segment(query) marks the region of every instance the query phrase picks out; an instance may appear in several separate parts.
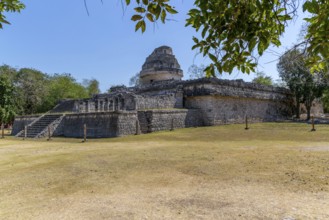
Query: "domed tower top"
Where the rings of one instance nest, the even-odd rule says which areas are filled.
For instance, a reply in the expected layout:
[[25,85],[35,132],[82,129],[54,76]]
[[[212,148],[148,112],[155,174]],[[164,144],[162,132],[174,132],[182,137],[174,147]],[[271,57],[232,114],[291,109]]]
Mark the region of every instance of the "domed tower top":
[[167,46],[162,46],[155,49],[152,54],[147,57],[145,62],[142,67],[142,71],[140,73],[140,83],[143,85],[149,84],[153,82],[159,81],[170,80],[180,80],[183,76],[183,72],[180,68],[179,64],[175,57],[171,48]]

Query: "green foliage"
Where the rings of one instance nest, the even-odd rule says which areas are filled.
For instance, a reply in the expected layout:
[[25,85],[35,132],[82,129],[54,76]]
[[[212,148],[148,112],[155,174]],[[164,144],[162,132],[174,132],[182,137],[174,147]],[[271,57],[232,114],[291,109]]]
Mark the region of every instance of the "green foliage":
[[7,123],[12,120],[15,115],[15,107],[14,102],[15,98],[14,93],[14,86],[12,82],[10,81],[9,77],[3,74],[0,74],[0,124],[5,123]]
[[[19,114],[21,109],[21,108],[17,107],[19,106],[19,100],[20,100],[18,92],[15,86],[16,82],[17,74],[18,74],[16,69],[11,67],[8,65],[4,65],[0,66],[0,78],[5,81],[1,82],[14,88],[13,89],[12,94],[10,94],[11,98],[12,96],[10,104],[6,104],[10,109],[9,118],[7,122],[7,123],[11,121],[12,121],[14,114]],[[2,90],[2,92],[4,91],[6,90]]]
[[17,0],[0,0],[0,29],[4,28],[3,27],[3,24],[10,24],[8,20],[6,20],[6,15],[5,17],[4,12],[20,12],[23,8],[24,10],[25,6],[21,1]]
[[310,118],[310,112],[312,104],[315,98],[321,97],[323,92],[327,85],[327,81],[324,72],[317,72],[312,75],[306,64],[307,57],[305,57],[303,53],[297,49],[293,49],[285,53],[280,59],[278,66],[278,71],[283,81],[285,81],[287,85],[292,92],[294,94],[297,106],[296,105],[297,119],[299,116],[299,104],[304,103],[306,107],[308,119]]
[[257,71],[256,76],[252,81],[254,83],[262,84],[263,85],[272,86],[273,84],[272,78],[269,76],[265,76],[267,75],[263,72],[258,72]]
[[285,29],[285,22],[292,18],[285,13],[284,6],[280,1],[269,1],[251,0],[247,1],[225,0],[220,1],[216,0],[205,1],[197,0],[195,2],[196,8],[190,10],[186,26],[192,26],[197,31],[201,31],[201,39],[193,38],[195,44],[192,49],[198,49],[204,56],[208,56],[213,61],[213,65],[208,66],[206,69],[207,76],[215,75],[215,67],[220,73],[225,72],[231,73],[235,67],[243,73],[249,73],[254,71],[256,66],[256,60],[252,57],[255,53],[262,55],[265,50],[272,44],[280,47],[280,42],[279,38]]
[[329,89],[326,89],[323,93],[323,95],[321,99],[322,103],[323,103],[324,111],[325,113],[329,113]]
[[48,94],[48,90],[47,86],[49,82],[47,75],[38,70],[30,68],[23,68],[18,71],[17,76],[15,80],[15,84],[18,96],[18,104],[21,108],[21,114],[33,114],[38,112],[42,112],[44,110],[42,105],[44,100]]
[[308,23],[307,33],[305,37],[306,38],[308,59],[306,61],[307,65],[311,67],[311,72],[318,72],[322,71],[327,72],[329,71],[329,21],[328,17],[329,13],[329,2],[326,0],[317,1],[315,0],[309,0],[304,3],[303,7],[303,11],[308,11],[311,15],[311,17],[305,19]]
[[[174,14],[178,13],[174,8],[174,7],[168,4],[169,0],[136,0],[135,3],[138,4],[134,8],[136,14],[131,17],[132,21],[136,22],[135,31],[141,30],[142,34],[146,29],[146,19],[150,22],[155,22],[159,20],[163,23],[165,23],[167,15],[168,14]],[[126,5],[130,5],[131,1],[129,0],[125,0]]]
[[[197,31],[201,31],[201,39],[193,37],[195,44],[192,49],[198,49],[203,56],[207,56],[214,62],[205,68],[206,76],[215,76],[216,70],[220,73],[226,72],[231,73],[235,67],[244,73],[249,73],[255,70],[256,62],[255,53],[262,55],[265,50],[272,44],[280,47],[280,37],[284,31],[286,23],[291,17],[286,10],[287,6],[284,1],[274,0],[276,1],[246,0],[239,1],[237,0],[208,0],[210,1],[195,0],[194,4],[195,8],[191,9],[188,14],[188,18],[186,22],[186,26],[191,26]],[[141,3],[137,0],[135,1],[143,7],[134,8],[137,14],[132,17],[132,21],[136,21],[136,30],[140,29],[145,30],[145,18],[148,13],[155,15],[156,20],[160,17],[163,22],[166,16],[165,12],[177,12],[169,10],[171,6],[161,0],[149,1],[144,1]],[[162,4],[166,6],[157,6],[155,11],[148,5]],[[151,18],[148,22],[154,22]]]
[[89,97],[88,92],[88,91],[85,87],[78,83],[76,81],[70,74],[65,73],[63,74],[53,74],[55,75],[49,77],[48,93],[47,97],[45,97],[44,101],[43,112],[52,109],[60,100],[65,99],[74,99],[85,98]]
[[[205,71],[205,70],[207,67],[203,64],[202,64],[199,66],[198,66],[194,64],[190,66],[188,70],[189,78],[192,79],[198,79],[202,78],[207,77]],[[216,70],[215,71],[215,75],[210,77],[215,77],[220,78],[221,74]]]
[[[197,49],[204,57],[209,57],[212,63],[205,68],[206,76],[215,76],[216,70],[220,73],[226,72],[231,73],[235,69],[248,74],[255,71],[258,57],[262,55],[270,45],[281,46],[280,36],[282,36],[289,21],[296,15],[297,7],[302,0],[273,0],[269,1],[257,0],[194,0],[194,7],[189,11],[185,26],[190,26],[200,33],[200,37],[193,37],[194,43],[193,49]],[[305,50],[308,55],[306,62],[307,67],[313,72],[317,72],[321,71],[328,72],[329,68],[329,23],[328,19],[329,9],[329,5],[327,0],[307,0],[303,2],[303,11],[311,14],[310,18],[304,18],[308,25],[307,33],[305,37],[305,41],[300,44],[305,44]],[[166,18],[167,12],[174,14],[178,12],[172,11],[169,3],[174,1],[164,0],[142,1],[136,0],[138,7],[135,8],[136,14],[131,18],[136,24],[136,30],[141,29],[143,33],[146,28],[146,21],[151,22],[156,22],[159,18],[164,22]],[[131,1],[126,0],[126,4],[129,5]]]
[[[0,68],[1,85],[0,86],[0,95],[1,101],[4,100],[4,95],[9,93],[4,93],[9,86],[12,91],[10,94],[11,100],[10,104],[5,105],[10,107],[10,111],[5,111],[9,113],[9,118],[12,118],[13,112],[20,115],[42,113],[49,111],[61,100],[66,99],[77,99],[90,97],[93,94],[99,93],[99,82],[95,79],[85,80],[83,85],[79,83],[69,74],[59,74],[49,75],[37,70],[29,68],[23,68],[18,71],[14,68],[7,65],[2,65]],[[2,103],[0,109],[4,108]],[[9,98],[9,95],[5,96]]]
[[99,94],[100,92],[99,86],[99,82],[95,79],[84,79],[83,82],[83,84],[87,91],[89,97],[93,96],[91,95]]
[[4,75],[12,82],[14,82],[16,77],[17,77],[17,70],[14,68],[8,65],[3,65],[1,66],[0,67],[0,75]]

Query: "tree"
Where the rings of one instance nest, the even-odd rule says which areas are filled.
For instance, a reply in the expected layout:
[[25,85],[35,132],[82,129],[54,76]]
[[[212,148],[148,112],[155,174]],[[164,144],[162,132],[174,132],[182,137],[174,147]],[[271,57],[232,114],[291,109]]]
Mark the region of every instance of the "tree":
[[13,90],[12,92],[13,94],[11,95],[12,97],[10,106],[13,107],[12,111],[16,114],[21,114],[22,112],[22,108],[20,108],[20,95],[17,90],[16,88],[16,84],[17,76],[18,72],[17,69],[12,67],[8,65],[4,65],[0,66],[0,77],[3,79],[5,79],[4,82],[7,80],[10,82],[4,84],[6,84],[12,86]]
[[311,15],[310,17],[304,19],[307,23],[307,29],[305,37],[305,41],[300,44],[305,46],[305,50],[304,50],[308,57],[306,61],[307,66],[310,67],[311,72],[321,72],[329,73],[329,37],[328,39],[329,31],[329,22],[328,18],[329,10],[329,4],[327,0],[309,0],[304,2],[303,8],[303,12],[308,11]]
[[309,73],[307,78],[306,76],[305,84],[303,85],[304,91],[303,100],[302,100],[306,108],[307,112],[307,120],[309,120],[311,115],[311,109],[313,101],[317,98],[318,98],[322,97],[323,93],[324,92],[326,88],[326,84],[325,79],[323,72],[318,72],[320,73],[315,73],[313,74]]
[[281,79],[276,79],[274,83],[273,84],[274,88],[275,87],[287,88],[286,82],[285,82]]
[[296,104],[296,118],[300,118],[300,103],[304,103],[307,110],[307,119],[311,118],[310,117],[310,113],[312,104],[315,98],[321,97],[324,90],[326,86],[325,78],[323,72],[318,72],[311,74],[310,70],[306,66],[306,59],[302,52],[296,49],[294,49],[287,52],[281,57],[277,67],[278,67],[278,71],[282,80],[286,82],[287,85],[293,94],[295,98]]
[[[95,94],[100,92],[99,87],[99,83],[96,79],[84,80],[84,86],[76,81],[71,75],[66,73],[60,74],[49,75],[37,70],[30,68],[23,68],[17,71],[16,69],[6,65],[2,65],[0,68],[1,85],[0,86],[1,100],[3,100],[4,95],[3,93],[10,84],[12,91],[10,94],[11,100],[10,105],[6,104],[6,105],[11,107],[12,112],[22,115],[26,114],[43,113],[52,109],[61,99],[78,99],[90,97],[91,94]],[[9,111],[5,111],[10,113],[12,115]]]
[[47,111],[53,108],[60,100],[67,99],[76,99],[85,98],[89,97],[87,89],[76,81],[71,75],[72,74],[63,73],[65,74],[55,74],[49,77],[49,82],[48,95],[46,98],[44,105],[45,105],[44,109]]
[[324,110],[325,113],[329,113],[329,89],[327,88],[324,92],[322,97],[321,100],[323,104]]
[[48,94],[48,90],[49,82],[48,76],[44,73],[38,70],[30,68],[23,68],[18,71],[16,81],[15,79],[15,84],[17,91],[18,106],[22,107],[21,114],[32,114],[40,112],[44,112],[44,108],[43,103],[46,98]]
[[14,92],[14,86],[10,80],[6,75],[2,74],[0,74],[0,125],[2,125],[12,121],[15,115],[15,110],[14,99],[15,101]]
[[206,67],[204,66],[206,65],[200,64],[202,65],[198,66],[194,64],[190,66],[188,70],[189,78],[192,79],[199,79],[205,77],[206,77],[206,75],[204,71]]
[[139,72],[137,73],[130,78],[129,83],[130,86],[139,86],[140,84],[140,74]]
[[254,83],[270,86],[273,85],[273,82],[271,77],[269,76],[265,76],[267,75],[263,72],[258,72],[257,71],[256,76],[252,81]]
[[[193,37],[195,44],[191,49],[198,49],[203,56],[207,56],[214,62],[205,69],[207,76],[215,76],[215,68],[221,73],[226,72],[231,73],[234,68],[244,73],[249,73],[254,71],[257,64],[257,60],[270,45],[281,46],[280,37],[284,32],[288,22],[294,18],[297,14],[297,8],[302,0],[273,0],[269,1],[257,0],[194,0],[194,7],[189,11],[185,26],[192,26],[197,32],[200,31],[201,37]],[[327,0],[307,0],[302,2],[303,11],[312,14],[309,18],[304,19],[308,25],[307,33],[303,42],[298,45],[305,45],[305,51],[308,55],[306,61],[312,72],[321,70],[327,72],[329,68],[329,41],[328,37],[329,25],[328,19],[329,9],[329,5]],[[136,22],[136,30],[141,29],[144,33],[146,25],[145,21],[154,22],[160,20],[164,23],[168,13],[174,14],[177,13],[169,3],[174,1],[164,1],[160,0],[148,1],[144,1],[136,0],[137,6],[135,7],[136,15],[133,15],[131,19]],[[129,5],[131,1],[125,0],[126,4]]]
[[[192,79],[198,79],[202,78],[207,77],[205,72],[206,66],[203,64],[202,64],[199,66],[198,66],[194,64],[190,66],[188,70],[189,78]],[[215,72],[215,77],[220,78],[220,74],[216,69]]]
[[91,97],[92,95],[99,94],[100,92],[99,86],[99,82],[95,79],[84,79],[83,82],[83,84],[85,87],[89,96]]
[[0,75],[4,75],[13,83],[15,80],[17,76],[17,70],[14,68],[8,65],[4,65],[0,66]]
[[25,6],[21,1],[17,0],[1,0],[0,3],[0,29],[4,28],[3,27],[3,24],[11,24],[6,20],[6,16],[4,14],[4,12],[20,12],[23,8],[24,10]]

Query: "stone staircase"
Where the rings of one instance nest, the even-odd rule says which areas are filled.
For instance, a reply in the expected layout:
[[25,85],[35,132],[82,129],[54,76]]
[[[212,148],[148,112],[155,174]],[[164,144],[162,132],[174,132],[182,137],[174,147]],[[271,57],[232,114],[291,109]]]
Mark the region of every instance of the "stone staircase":
[[[29,138],[39,138],[47,135],[48,127],[49,126],[51,126],[51,129],[52,133],[55,129],[54,126],[57,126],[60,122],[64,116],[63,114],[47,114],[40,117],[31,123],[27,126],[27,132],[26,137]],[[25,137],[25,133],[24,128],[23,130],[19,132],[16,136],[17,137]]]

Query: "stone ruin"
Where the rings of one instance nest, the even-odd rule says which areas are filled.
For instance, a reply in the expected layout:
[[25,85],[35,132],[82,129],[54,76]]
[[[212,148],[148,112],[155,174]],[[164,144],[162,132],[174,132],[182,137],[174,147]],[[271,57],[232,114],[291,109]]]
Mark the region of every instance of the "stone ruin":
[[284,120],[293,117],[293,99],[289,90],[281,88],[250,83],[239,80],[225,80],[214,78],[206,78],[182,81],[183,72],[170,47],[163,46],[154,50],[152,54],[147,57],[140,73],[140,85],[133,87],[116,87],[109,93],[95,95],[91,98],[78,100],[62,100],[55,108],[41,116],[24,116],[16,117],[13,128],[12,134],[17,136],[42,137],[51,133],[52,136],[77,137],[84,137],[84,124],[87,128],[87,138],[98,138],[113,137],[180,128],[202,126],[208,126],[237,123],[244,123],[246,116],[250,122],[264,122]]
[[180,81],[183,76],[183,72],[180,68],[179,64],[175,57],[171,48],[167,46],[161,46],[163,47],[156,48],[150,56],[148,56],[144,64],[140,73],[140,79],[141,85],[151,84],[155,82],[170,80],[175,80]]

